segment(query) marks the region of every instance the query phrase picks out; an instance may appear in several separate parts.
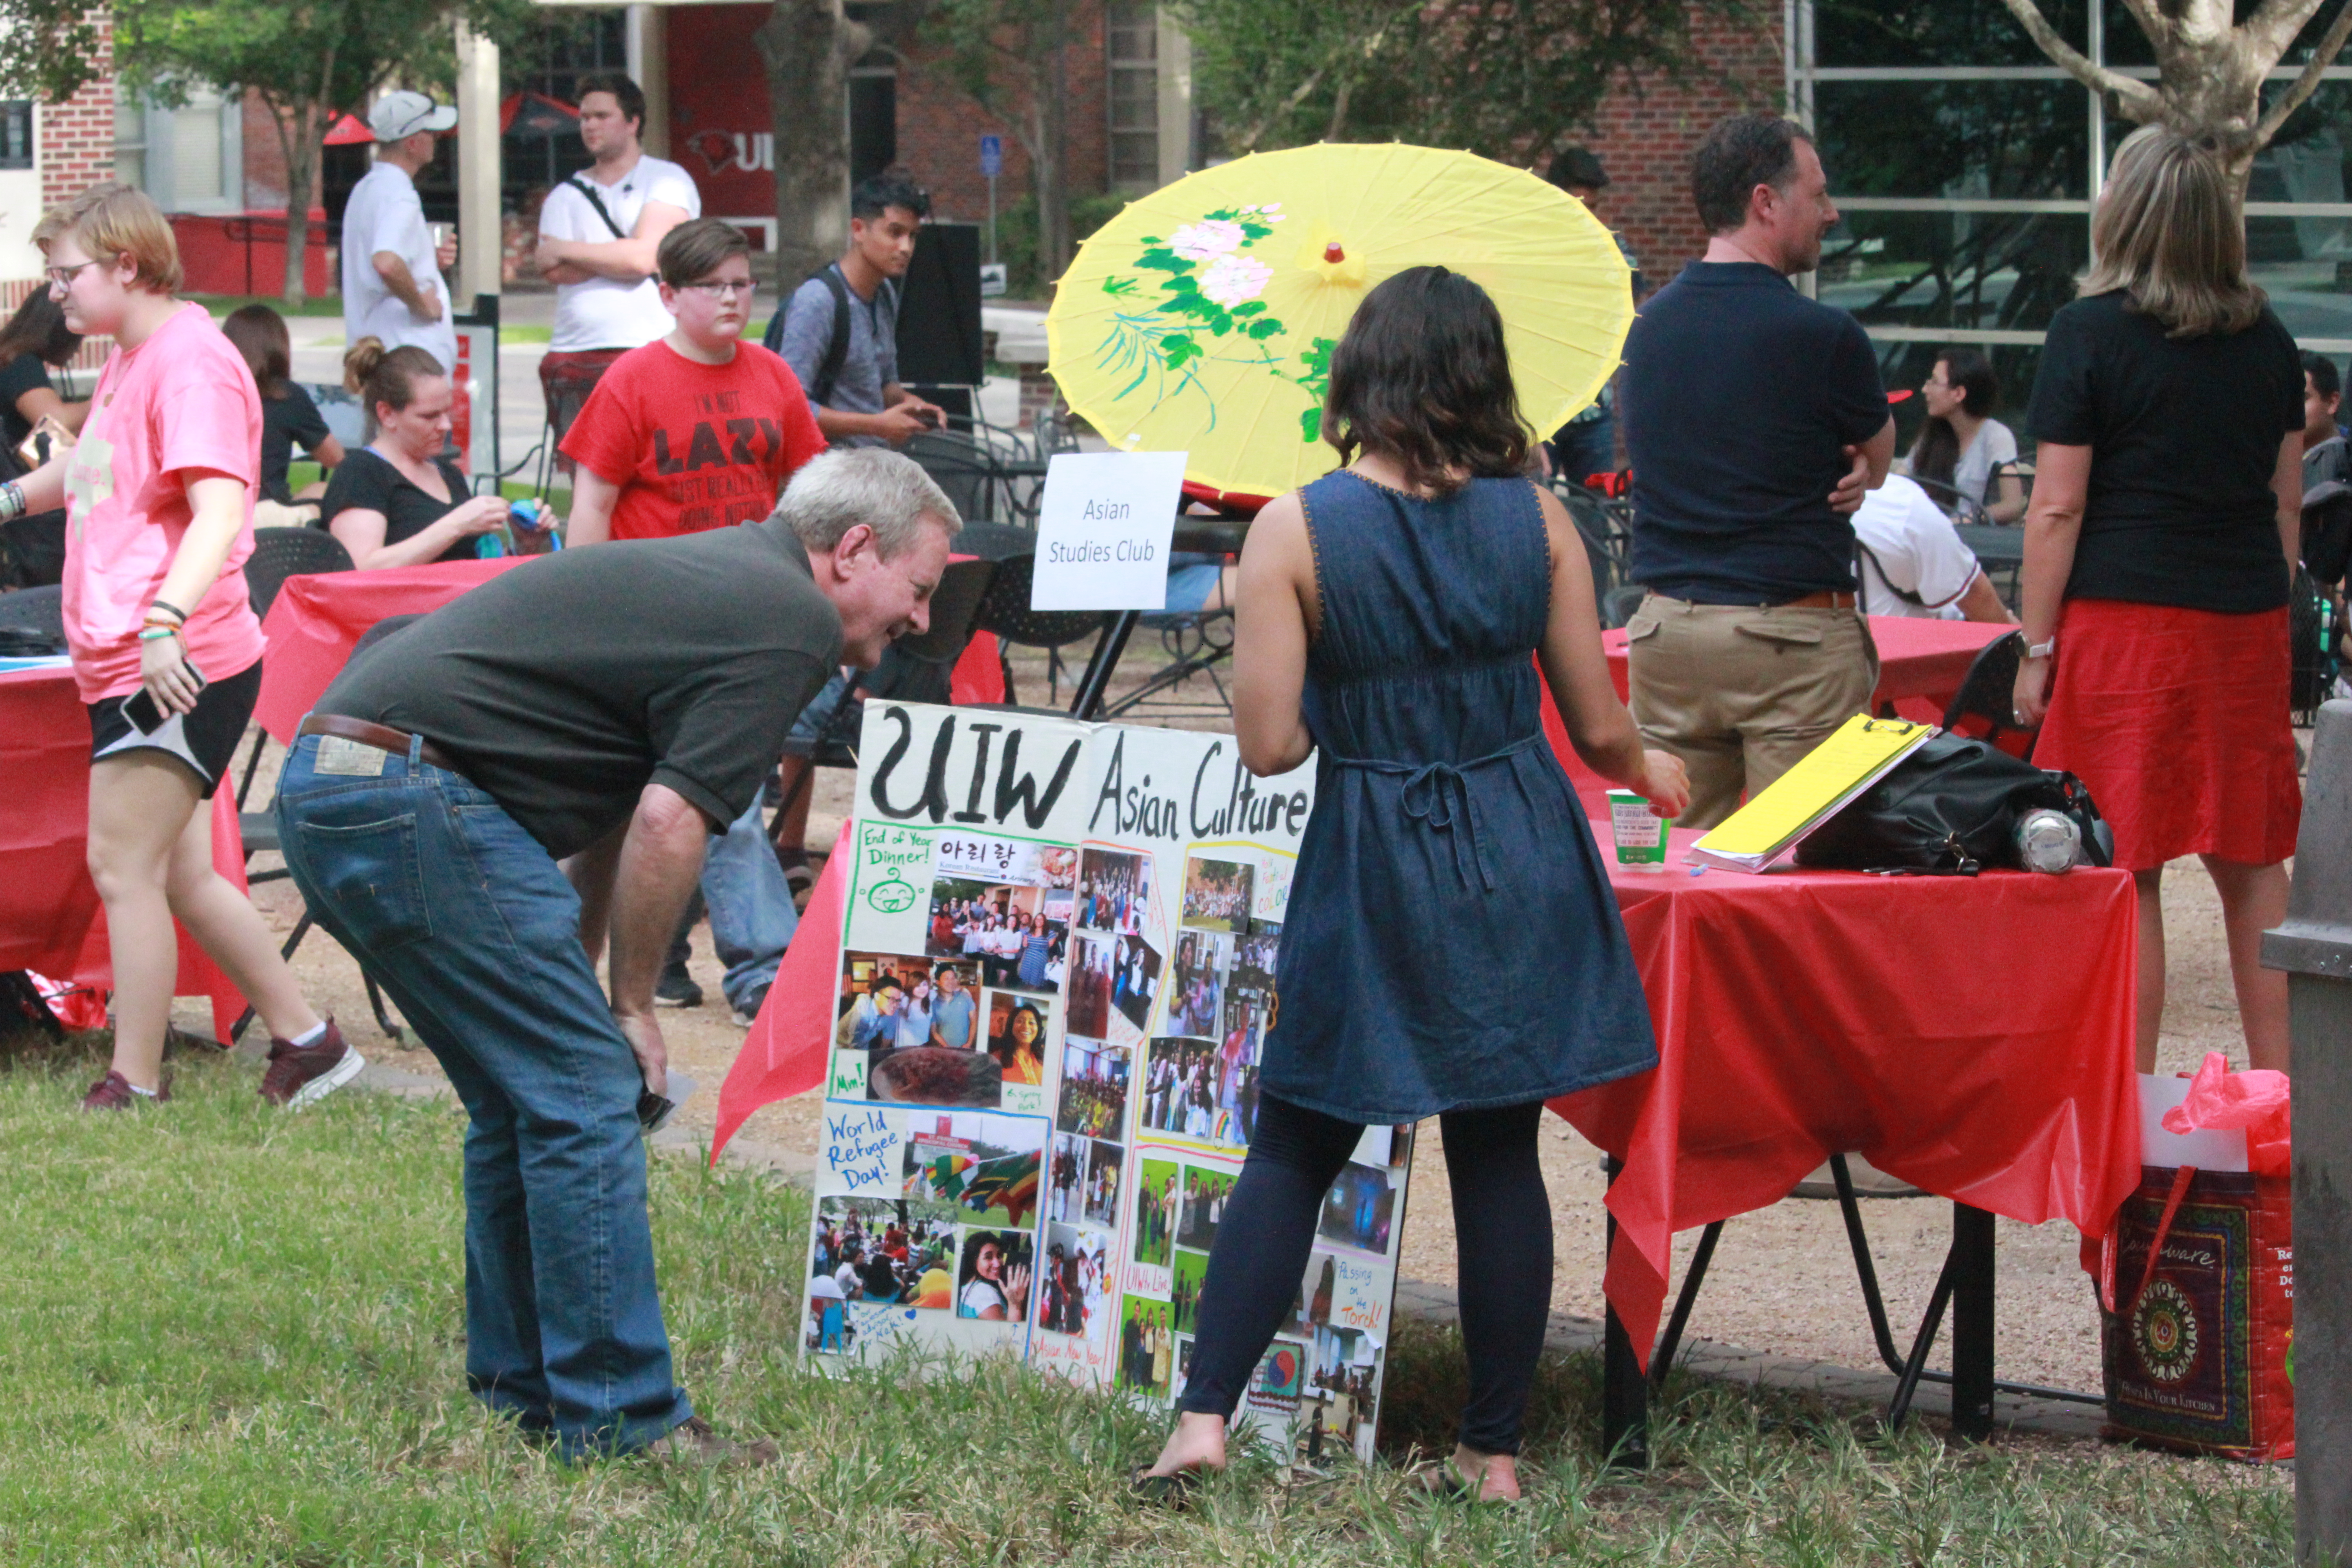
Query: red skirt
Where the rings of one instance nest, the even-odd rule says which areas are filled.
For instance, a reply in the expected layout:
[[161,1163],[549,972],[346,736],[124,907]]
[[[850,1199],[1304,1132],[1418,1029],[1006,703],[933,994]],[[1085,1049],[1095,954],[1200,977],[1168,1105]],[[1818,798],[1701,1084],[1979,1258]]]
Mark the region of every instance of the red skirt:
[[2192,853],[2255,866],[2280,862],[2294,853],[2303,802],[2290,721],[2290,646],[2286,608],[2252,614],[2230,614],[2113,600],[2073,599],[2062,611],[2049,710],[2032,757],[2037,765],[2077,773],[2115,833],[2116,866],[2139,871]]

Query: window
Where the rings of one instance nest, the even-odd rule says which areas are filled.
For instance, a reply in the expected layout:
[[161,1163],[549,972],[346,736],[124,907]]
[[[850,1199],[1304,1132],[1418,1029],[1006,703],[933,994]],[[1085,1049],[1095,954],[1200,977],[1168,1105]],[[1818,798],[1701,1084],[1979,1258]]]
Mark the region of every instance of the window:
[[1115,189],[1146,192],[1160,186],[1159,81],[1156,5],[1133,0],[1113,0],[1106,8],[1106,33],[1109,82],[1110,178]]
[[34,166],[33,114],[34,105],[30,100],[0,101],[0,170],[31,170]]
[[[2043,331],[2088,260],[2088,221],[2107,159],[2134,126],[2104,114],[2096,99],[2042,55],[2001,7],[1927,0],[1798,0],[1790,39],[1789,82],[1798,112],[1814,130],[1844,223],[1830,237],[1815,283],[1819,297],[1853,310],[1878,344],[1888,385],[1917,385],[1944,343],[1974,344],[1994,360],[2011,421],[2029,392]],[[2246,211],[2251,272],[2299,342],[2340,359],[2352,350],[2352,60],[2329,68],[2318,92],[2254,163]],[[2063,37],[2092,58],[2134,76],[2154,75],[2147,43],[2123,0],[2043,0],[2042,10]],[[2265,86],[2266,97],[2284,89],[2304,54],[2295,51]],[[1920,406],[1916,400],[1895,410],[1907,444]]]
[[142,100],[118,94],[115,106],[114,146],[116,178],[142,189],[146,189],[146,107]]
[[206,88],[190,88],[182,105],[165,105],[152,100],[118,96],[115,118],[116,177],[144,189],[166,212],[237,212],[244,207],[241,95]]

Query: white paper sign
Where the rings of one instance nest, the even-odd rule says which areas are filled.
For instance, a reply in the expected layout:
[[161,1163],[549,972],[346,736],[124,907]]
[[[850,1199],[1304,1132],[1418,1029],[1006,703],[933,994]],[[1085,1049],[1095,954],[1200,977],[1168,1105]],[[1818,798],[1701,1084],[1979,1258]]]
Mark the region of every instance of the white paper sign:
[[1173,523],[1181,500],[1186,454],[1164,452],[1057,454],[1051,460],[1040,510],[1032,601],[1035,610],[1160,610],[1164,606]]

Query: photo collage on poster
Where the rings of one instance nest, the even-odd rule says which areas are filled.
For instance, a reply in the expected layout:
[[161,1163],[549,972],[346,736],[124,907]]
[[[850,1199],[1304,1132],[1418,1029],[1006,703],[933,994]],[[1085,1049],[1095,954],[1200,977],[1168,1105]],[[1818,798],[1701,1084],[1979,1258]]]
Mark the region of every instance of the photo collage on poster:
[[[1183,1389],[1211,1255],[1255,1125],[1264,1045],[1279,1015],[1275,976],[1297,839],[1311,804],[1312,769],[1259,781],[1233,760],[1231,737],[996,715],[958,728],[955,710],[870,703],[863,742],[819,1163],[804,1347],[810,1354],[864,1358],[902,1342],[967,1354],[1010,1347],[1044,1370],[1164,1405]],[[1305,1456],[1371,1449],[1410,1160],[1411,1131],[1372,1128],[1327,1198],[1295,1307],[1249,1384],[1240,1415]]]

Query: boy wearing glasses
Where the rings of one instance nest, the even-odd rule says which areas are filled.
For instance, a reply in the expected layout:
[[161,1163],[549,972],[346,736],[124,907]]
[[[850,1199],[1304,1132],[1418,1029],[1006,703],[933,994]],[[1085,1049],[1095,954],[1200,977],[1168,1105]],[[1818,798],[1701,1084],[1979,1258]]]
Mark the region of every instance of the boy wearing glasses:
[[620,356],[602,378],[559,449],[578,465],[567,542],[572,547],[617,540],[671,537],[766,518],[792,474],[826,447],[798,380],[782,358],[740,339],[751,310],[753,286],[746,236],[723,221],[705,218],[682,223],[664,236],[656,253],[661,302],[675,321],[667,335]]
[[[666,233],[656,253],[661,302],[676,321],[668,334],[620,356],[603,375],[559,449],[577,464],[567,542],[572,547],[691,534],[768,518],[792,474],[826,447],[799,382],[784,360],[758,344],[740,342],[751,308],[753,287],[746,236],[723,221],[698,217]],[[741,1025],[754,1019],[797,922],[793,895],[769,843],[757,799],[711,846],[699,879],[729,1003]],[[687,971],[685,929],[680,930],[656,988],[656,1002],[668,1006],[699,1006],[703,992]]]

